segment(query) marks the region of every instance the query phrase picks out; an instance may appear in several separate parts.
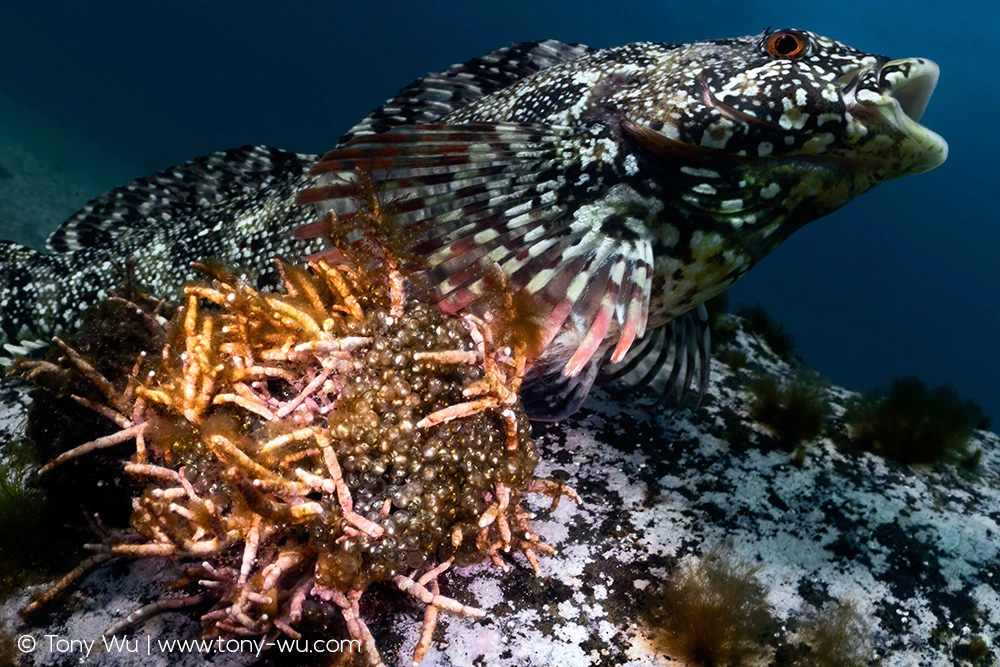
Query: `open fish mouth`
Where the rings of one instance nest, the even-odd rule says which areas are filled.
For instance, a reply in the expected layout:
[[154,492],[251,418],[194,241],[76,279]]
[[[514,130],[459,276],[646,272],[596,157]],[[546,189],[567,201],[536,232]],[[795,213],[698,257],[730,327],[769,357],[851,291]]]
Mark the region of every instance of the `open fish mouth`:
[[898,148],[909,154],[910,160],[906,173],[920,173],[937,167],[947,159],[948,145],[942,137],[919,123],[938,82],[939,68],[935,62],[924,58],[906,58],[887,62],[873,75],[877,76],[877,91],[865,86],[857,87],[858,77],[845,88],[844,95],[850,113],[865,125],[877,129],[877,125],[887,125],[900,133],[905,145]]

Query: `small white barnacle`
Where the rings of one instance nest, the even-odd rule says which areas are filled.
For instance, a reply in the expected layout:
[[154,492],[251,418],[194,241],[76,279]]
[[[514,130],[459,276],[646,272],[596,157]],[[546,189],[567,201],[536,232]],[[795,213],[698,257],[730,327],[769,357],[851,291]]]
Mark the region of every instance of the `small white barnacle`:
[[763,142],[758,145],[758,157],[765,157],[769,156],[772,152],[774,147],[772,143],[767,141]]

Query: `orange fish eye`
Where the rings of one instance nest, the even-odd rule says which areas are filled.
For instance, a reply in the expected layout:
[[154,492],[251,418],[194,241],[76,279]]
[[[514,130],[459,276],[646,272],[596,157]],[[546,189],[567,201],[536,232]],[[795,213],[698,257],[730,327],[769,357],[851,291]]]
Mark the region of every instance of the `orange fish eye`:
[[805,52],[807,45],[807,40],[802,34],[792,31],[785,30],[776,32],[770,35],[766,40],[765,47],[768,53],[773,56],[783,58],[796,58],[802,56]]

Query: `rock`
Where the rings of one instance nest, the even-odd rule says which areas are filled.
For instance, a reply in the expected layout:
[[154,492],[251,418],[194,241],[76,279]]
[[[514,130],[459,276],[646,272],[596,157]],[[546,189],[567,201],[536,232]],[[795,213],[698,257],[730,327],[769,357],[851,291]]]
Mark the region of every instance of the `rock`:
[[[581,493],[581,506],[564,499],[551,513],[545,497],[528,497],[537,532],[559,550],[557,555],[541,559],[541,575],[536,577],[522,560],[505,574],[488,562],[445,575],[442,593],[488,610],[485,619],[455,618],[443,612],[426,665],[681,665],[656,652],[642,612],[651,594],[680,563],[720,545],[734,557],[761,565],[758,577],[783,631],[772,639],[780,664],[793,632],[808,611],[834,601],[854,601],[872,631],[876,665],[954,665],[971,638],[984,637],[995,656],[994,638],[1000,636],[1000,596],[994,582],[1000,579],[1000,437],[976,431],[973,445],[983,450],[978,469],[970,474],[955,467],[910,467],[837,445],[826,436],[809,443],[801,466],[758,425],[750,425],[749,442],[727,443],[723,411],[728,408],[748,419],[747,380],[760,371],[788,380],[799,372],[770,352],[764,343],[741,327],[733,344],[747,353],[747,365],[737,373],[715,362],[708,399],[699,411],[648,411],[638,399],[597,390],[580,413],[562,423],[534,425],[541,456],[539,476],[560,478]],[[134,609],[159,597],[171,570],[164,562],[120,563],[96,570],[53,606],[52,612],[26,625],[15,615],[37,586],[16,593],[0,609],[0,623],[12,635],[29,634],[39,643],[24,664],[45,665],[77,664],[79,656],[51,651],[44,634],[89,641]],[[201,666],[205,658],[193,652],[167,654],[155,642],[195,638],[198,623],[182,613],[169,612],[131,629],[140,640],[138,655],[114,651],[86,664]],[[391,613],[378,613],[379,603],[361,607],[389,665],[408,663],[421,629],[422,610],[402,600]],[[23,421],[24,391],[20,385],[3,385],[0,427],[8,436]],[[258,660],[250,650],[216,654],[213,664],[244,665],[283,662],[275,648]],[[840,419],[852,392],[829,386],[833,433],[841,428]]]

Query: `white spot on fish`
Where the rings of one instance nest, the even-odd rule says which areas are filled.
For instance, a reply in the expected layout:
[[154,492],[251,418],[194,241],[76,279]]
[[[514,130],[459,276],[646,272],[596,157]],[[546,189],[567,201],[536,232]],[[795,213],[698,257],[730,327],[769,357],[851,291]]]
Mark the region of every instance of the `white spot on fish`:
[[771,183],[760,190],[760,195],[765,199],[770,199],[776,196],[781,190],[780,186],[776,183]]
[[680,169],[681,172],[689,175],[707,178],[719,178],[720,174],[717,172],[709,169],[694,167],[689,167],[685,166]]
[[867,89],[863,89],[856,94],[857,99],[863,102],[877,103],[882,99],[882,95],[875,92]]
[[625,171],[628,176],[633,176],[638,173],[638,164],[636,159],[634,155],[630,154],[625,157],[624,164]]

